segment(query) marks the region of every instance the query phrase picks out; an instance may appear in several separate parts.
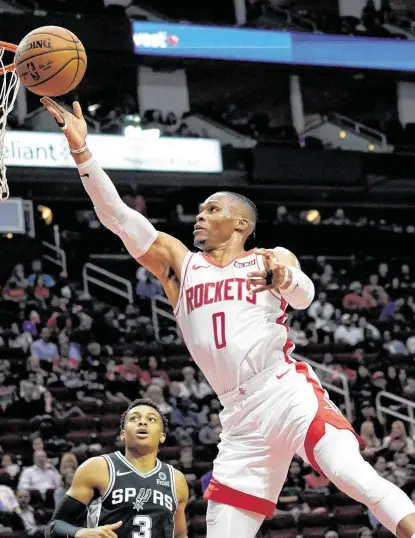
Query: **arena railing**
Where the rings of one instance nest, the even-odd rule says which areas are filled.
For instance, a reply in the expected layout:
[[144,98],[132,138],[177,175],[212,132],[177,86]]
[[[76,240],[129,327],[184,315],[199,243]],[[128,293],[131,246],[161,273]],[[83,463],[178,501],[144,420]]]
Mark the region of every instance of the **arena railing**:
[[[376,395],[376,410],[378,421],[385,425],[386,420],[385,415],[393,417],[406,423],[409,427],[411,437],[415,437],[415,402],[406,399],[389,392],[381,391]],[[404,412],[406,409],[406,415]]]
[[162,295],[157,295],[151,298],[152,318],[156,341],[160,342],[161,339],[160,334],[160,330],[159,315],[173,322],[174,326],[175,325],[178,336],[182,334],[176,322],[176,317],[170,312],[172,311],[167,311],[160,307],[160,303],[165,307],[171,310],[171,306],[169,300]]
[[[84,291],[85,294],[90,295],[89,290],[89,285],[90,283],[94,284],[128,300],[131,305],[134,301],[133,287],[130,281],[96,265],[90,263],[86,263],[83,268],[82,274]],[[117,285],[110,284],[104,281],[102,277],[104,277],[112,281],[117,283]],[[99,277],[91,275],[90,273],[98,273]]]
[[341,381],[341,387],[324,380],[324,376],[321,376],[321,383],[329,392],[338,394],[344,399],[344,411],[349,421],[353,421],[353,411],[350,394],[349,383],[347,376],[332,369],[331,368],[294,353],[292,356],[296,361],[309,363],[315,371],[317,375],[323,373],[329,374],[330,376],[334,376]]
[[46,251],[43,256],[44,259],[60,267],[62,273],[65,273],[67,276],[67,260],[65,251],[61,248],[60,243],[60,235],[59,226],[55,225],[53,228],[54,236],[54,244],[50,243],[46,241],[42,241],[42,244]]

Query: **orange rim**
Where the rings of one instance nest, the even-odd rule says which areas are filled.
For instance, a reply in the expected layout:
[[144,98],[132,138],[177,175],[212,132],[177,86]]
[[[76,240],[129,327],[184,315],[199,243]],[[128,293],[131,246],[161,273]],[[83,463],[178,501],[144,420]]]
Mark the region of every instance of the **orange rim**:
[[[0,48],[15,53],[17,50],[17,45],[10,43],[2,41],[0,41]],[[4,75],[5,73],[14,71],[15,67],[14,63],[12,63],[7,65],[3,68],[0,68],[0,75]]]

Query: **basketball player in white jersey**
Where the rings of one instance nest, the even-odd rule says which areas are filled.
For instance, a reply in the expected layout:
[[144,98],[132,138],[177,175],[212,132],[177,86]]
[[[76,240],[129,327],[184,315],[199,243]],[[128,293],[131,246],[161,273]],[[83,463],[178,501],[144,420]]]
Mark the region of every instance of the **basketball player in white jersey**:
[[244,244],[255,228],[256,207],[245,197],[232,193],[216,193],[201,204],[194,231],[194,243],[202,252],[192,253],[179,240],[156,230],[145,217],[124,204],[110,179],[89,151],[86,143],[87,129],[79,103],[74,103],[72,115],[47,97],[42,102],[61,127],[66,137],[85,188],[92,201],[101,223],[121,238],[130,254],[159,278],[172,305],[189,351],[219,397],[224,408],[221,414],[223,431],[211,482],[205,494],[208,499],[207,538],[254,538],[266,515],[271,517],[293,455],[297,452],[318,471],[324,474],[341,490],[358,501],[366,504],[378,520],[399,538],[415,538],[415,508],[407,496],[397,487],[379,476],[360,454],[358,438],[351,426],[330,400],[311,368],[304,363],[297,363],[289,356],[293,346],[287,339],[287,329],[284,324],[287,304],[296,309],[306,309],[314,298],[314,288],[310,279],[302,272],[296,257],[285,248],[244,252]]

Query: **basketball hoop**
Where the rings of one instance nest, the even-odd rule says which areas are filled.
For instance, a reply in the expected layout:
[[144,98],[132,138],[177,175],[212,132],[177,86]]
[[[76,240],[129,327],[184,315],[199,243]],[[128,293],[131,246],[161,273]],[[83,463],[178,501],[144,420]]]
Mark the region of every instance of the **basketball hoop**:
[[3,78],[0,82],[0,201],[4,201],[8,199],[9,195],[9,188],[6,175],[6,167],[4,162],[5,154],[4,150],[6,129],[8,115],[12,111],[17,95],[20,81],[15,71],[14,63],[5,64],[4,55],[6,51],[15,53],[17,49],[16,45],[6,42],[0,41],[0,74]]

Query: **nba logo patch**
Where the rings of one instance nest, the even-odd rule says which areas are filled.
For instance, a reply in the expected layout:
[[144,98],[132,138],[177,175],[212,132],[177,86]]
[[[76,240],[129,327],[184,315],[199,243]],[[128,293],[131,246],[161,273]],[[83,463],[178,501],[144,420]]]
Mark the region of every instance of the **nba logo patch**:
[[255,265],[256,264],[256,260],[254,258],[253,260],[245,262],[240,262],[236,261],[234,262],[234,266],[237,268],[243,268]]
[[170,481],[167,480],[167,475],[163,472],[159,472],[157,480],[157,484],[160,485],[170,487]]

